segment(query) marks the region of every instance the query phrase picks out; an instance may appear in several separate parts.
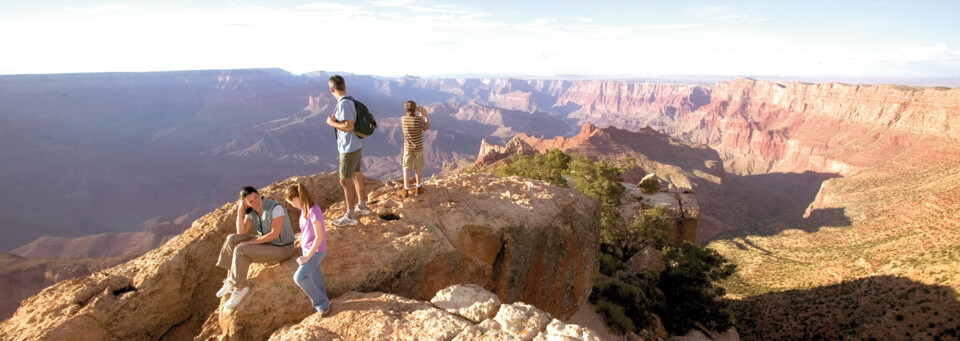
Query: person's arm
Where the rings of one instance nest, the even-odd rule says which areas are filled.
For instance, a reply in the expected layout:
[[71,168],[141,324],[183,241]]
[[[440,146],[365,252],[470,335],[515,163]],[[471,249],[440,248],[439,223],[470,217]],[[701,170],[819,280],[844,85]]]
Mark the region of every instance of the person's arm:
[[354,132],[354,120],[344,120],[344,122],[336,122],[334,115],[328,116],[327,124],[333,127],[342,131],[349,132]]
[[246,234],[252,226],[252,221],[249,220],[245,212],[247,207],[243,199],[238,200],[238,205],[236,221],[236,228],[237,234]]
[[425,130],[430,130],[430,124],[426,108],[421,106],[420,108],[420,112],[423,118],[423,121],[422,130],[427,131]]
[[298,263],[301,264],[305,263],[310,260],[313,255],[315,255],[320,245],[324,242],[323,227],[323,219],[318,219],[313,221],[313,228],[316,238],[313,244],[308,252],[304,255],[298,258]]
[[251,245],[263,244],[279,238],[283,225],[283,216],[272,218],[271,225],[271,231],[265,235],[259,236],[253,239],[239,243],[239,245],[253,244]]
[[[354,123],[356,119],[356,110],[355,105],[343,105],[344,101],[340,101],[338,105],[338,112],[328,117],[327,124],[339,130],[347,132],[354,132]],[[337,122],[337,113],[341,113],[342,122]],[[352,99],[350,102],[353,103]]]

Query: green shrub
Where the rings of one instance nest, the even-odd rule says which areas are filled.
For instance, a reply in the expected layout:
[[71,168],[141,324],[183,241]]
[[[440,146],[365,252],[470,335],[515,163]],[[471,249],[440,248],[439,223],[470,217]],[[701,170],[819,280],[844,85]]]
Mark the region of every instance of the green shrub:
[[506,165],[498,168],[493,171],[494,174],[501,177],[510,176],[518,176],[545,181],[557,186],[565,187],[567,183],[563,175],[567,169],[571,158],[558,149],[550,149],[546,154],[538,154],[533,156],[519,155],[513,155],[508,158]]
[[[621,204],[620,197],[626,188],[622,187],[620,176],[624,170],[605,162],[596,162],[584,157],[574,156],[569,165],[569,172],[575,183],[574,187],[584,193],[600,201],[600,239],[601,243],[618,246],[621,237],[617,228],[623,223],[620,211]],[[624,256],[621,248],[619,256]]]
[[635,332],[639,329],[649,325],[649,316],[645,309],[647,300],[640,289],[618,280],[614,280],[596,284],[589,298],[590,302],[596,305],[597,312],[602,316],[610,327],[619,333]]
[[734,322],[728,300],[720,299],[725,293],[722,287],[716,286],[715,283],[732,275],[736,266],[728,263],[726,259],[714,250],[699,247],[686,241],[681,247],[665,247],[664,254],[665,270],[661,273],[659,286],[665,297],[663,309],[660,313],[664,325],[669,331],[682,334],[694,327],[695,322],[699,322],[711,330],[724,331],[733,326]]
[[647,246],[651,246],[656,249],[662,249],[669,244],[669,231],[670,227],[666,219],[664,210],[657,206],[656,208],[644,211],[642,214],[634,218],[632,225],[633,229],[638,231],[640,248]]
[[664,216],[665,214],[662,208],[656,208],[644,211],[639,215],[635,216],[633,222],[629,224],[620,223],[613,226],[608,232],[608,236],[611,240],[605,241],[616,247],[614,253],[620,256],[622,261],[625,261],[642,249],[647,246],[651,246],[659,250],[668,245],[669,225]]
[[617,272],[624,269],[624,263],[616,256],[606,252],[600,251],[599,257],[600,273],[611,277],[615,276]]
[[661,184],[660,179],[655,175],[651,175],[653,176],[644,177],[638,185],[642,192],[649,194],[655,193],[660,190]]
[[633,323],[632,320],[625,316],[623,308],[619,305],[612,303],[605,299],[595,302],[596,311],[604,320],[611,330],[620,335],[637,331],[636,327]]

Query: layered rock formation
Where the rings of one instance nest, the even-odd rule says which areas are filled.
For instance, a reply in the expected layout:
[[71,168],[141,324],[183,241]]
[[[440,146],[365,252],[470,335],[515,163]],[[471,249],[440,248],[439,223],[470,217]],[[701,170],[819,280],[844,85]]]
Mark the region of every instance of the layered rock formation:
[[581,121],[636,130],[648,125],[662,132],[693,142],[706,144],[718,150],[726,162],[727,170],[737,175],[773,172],[798,172],[809,171],[846,174],[877,165],[886,157],[929,142],[925,136],[955,140],[960,139],[960,120],[954,114],[960,110],[960,89],[920,88],[885,85],[809,84],[796,82],[780,83],[737,78],[729,82],[718,82],[712,87],[680,86],[664,86],[624,82],[605,82],[575,83],[558,101],[557,106],[574,102],[583,107],[570,116]]
[[86,259],[29,259],[11,254],[0,254],[0,292],[6,293],[0,299],[0,320],[10,318],[24,300],[36,294],[48,286],[70,278],[89,275],[89,274],[130,260],[133,256]]
[[[594,331],[577,325],[567,324],[532,306],[521,302],[506,304],[489,302],[497,296],[478,287],[466,287],[458,286],[444,289],[430,302],[423,302],[389,294],[349,292],[332,301],[330,316],[322,317],[315,314],[294,325],[286,326],[271,335],[270,340],[376,340],[382,339],[403,340],[531,340],[602,341]],[[446,297],[440,297],[441,293],[455,290],[466,296],[452,300]],[[470,312],[484,311],[480,322]]]
[[[9,217],[10,226],[22,226],[0,241],[0,251],[9,251],[42,237],[74,237],[112,232],[139,232],[141,222],[158,216],[169,217],[200,207],[203,213],[216,208],[208,203],[229,200],[237,183],[264,184],[279,178],[336,168],[333,132],[322,122],[335,104],[325,85],[330,73],[318,72],[296,76],[279,69],[148,73],[0,76],[0,143],[10,149],[0,157],[6,176],[0,180],[0,187],[12,199],[0,199],[0,214]],[[739,78],[710,86],[621,81],[387,78],[346,74],[351,91],[375,112],[382,127],[365,148],[367,175],[387,180],[400,176],[401,143],[398,119],[404,101],[411,99],[431,108],[434,130],[427,135],[428,175],[472,157],[482,138],[500,144],[517,132],[539,137],[570,136],[566,120],[632,130],[648,127],[682,140],[709,145],[716,150],[728,172],[739,175],[808,171],[847,175],[876,165],[886,159],[924,151],[924,147],[957,140],[958,89],[769,82]],[[57,212],[40,212],[54,198],[69,198]],[[752,224],[724,222],[731,227]]]
[[540,152],[521,139],[514,138],[502,146],[496,145],[484,140],[481,142],[479,154],[474,163],[475,166],[488,165],[507,158],[513,155],[534,155]]
[[597,125],[618,127],[624,129],[634,130],[648,126],[655,127],[662,132],[673,133],[676,129],[676,121],[710,102],[710,87],[690,85],[667,85],[636,82],[610,81],[575,81],[558,99],[555,105],[559,107],[575,106],[577,110],[572,112],[569,117],[577,119],[581,122],[590,122]]
[[28,244],[13,250],[11,253],[30,258],[89,258],[120,257],[144,254],[186,230],[190,225],[167,222],[158,225],[148,231],[140,232],[106,233],[74,238],[42,237]]
[[[502,302],[528,302],[560,318],[572,315],[590,292],[596,270],[597,202],[574,190],[556,188],[537,182],[475,174],[453,176],[428,183],[428,194],[405,200],[396,195],[396,188],[375,189],[371,195],[373,215],[362,218],[359,226],[334,227],[329,221],[343,213],[342,203],[326,210],[329,252],[323,264],[328,292],[333,298],[348,291],[381,291],[426,301],[442,288],[457,283],[475,283],[495,293]],[[279,264],[261,264],[251,267],[252,290],[236,310],[223,309],[213,295],[226,273],[213,266],[223,238],[233,230],[234,204],[229,204],[196,221],[189,230],[157,249],[133,261],[91,276],[61,282],[26,301],[14,316],[0,325],[4,340],[48,340],[73,335],[94,339],[148,339],[181,338],[199,334],[198,339],[265,339],[281,326],[299,321],[311,313],[309,301],[291,279],[296,267],[294,258]],[[335,173],[280,181],[264,189],[262,193],[278,199],[283,187],[294,182],[305,182],[312,193],[340,193]],[[338,195],[320,195],[324,208]]]

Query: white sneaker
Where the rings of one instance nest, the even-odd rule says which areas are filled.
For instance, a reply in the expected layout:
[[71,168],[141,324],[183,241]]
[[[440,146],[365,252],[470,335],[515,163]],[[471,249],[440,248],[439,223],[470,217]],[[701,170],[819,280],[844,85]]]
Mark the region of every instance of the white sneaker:
[[362,216],[370,214],[371,212],[368,208],[368,207],[361,208],[359,205],[355,206],[355,211],[357,215],[358,216]]
[[216,297],[219,298],[224,296],[231,292],[233,290],[234,286],[230,281],[224,281],[223,285],[216,294]]
[[250,287],[246,287],[239,291],[233,291],[230,298],[228,300],[225,305],[225,308],[229,309],[233,309],[237,307],[246,295],[250,291]]
[[333,221],[333,225],[338,226],[357,225],[358,223],[356,219],[352,219],[345,215],[345,216]]

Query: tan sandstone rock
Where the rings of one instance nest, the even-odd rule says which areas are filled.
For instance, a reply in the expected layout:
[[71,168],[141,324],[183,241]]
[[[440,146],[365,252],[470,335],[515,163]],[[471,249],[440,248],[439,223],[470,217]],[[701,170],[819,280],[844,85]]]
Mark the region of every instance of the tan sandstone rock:
[[[343,213],[342,203],[325,210],[329,251],[322,265],[329,295],[334,298],[348,291],[381,291],[421,300],[430,299],[437,291],[458,282],[482,285],[506,302],[526,301],[561,318],[573,313],[590,292],[596,271],[597,203],[576,190],[553,187],[539,181],[473,174],[451,176],[427,182],[427,193],[407,200],[396,195],[396,188],[372,189],[370,205],[375,213],[362,218],[359,226],[335,227],[329,222]],[[89,276],[61,282],[27,300],[14,317],[0,324],[1,340],[52,340],[80,336],[103,340],[140,340],[197,336],[196,340],[264,340],[284,325],[298,322],[312,313],[308,299],[291,280],[297,266],[292,258],[279,264],[258,264],[250,267],[251,292],[236,309],[226,310],[214,295],[226,272],[213,266],[225,236],[234,230],[235,204],[231,203],[197,220],[190,229],[164,245],[128,263]],[[337,176],[333,173],[287,179],[263,189],[262,194],[281,200],[283,187],[298,181],[305,182],[323,208],[341,197]],[[300,213],[287,208],[291,217]]]
[[486,140],[482,140],[478,158],[475,162],[475,165],[482,165],[491,164],[495,162],[506,158],[512,155],[533,155],[537,153],[537,150],[524,141],[519,139],[511,139],[508,143],[503,146],[493,145]]
[[[235,203],[229,203],[195,221],[190,229],[150,252],[131,261],[103,271],[57,283],[24,301],[13,317],[0,323],[0,340],[53,340],[76,339],[105,340],[145,340],[196,335],[209,314],[217,309],[219,300],[214,295],[225,275],[225,271],[215,266],[217,255],[226,235],[235,231]],[[277,182],[261,190],[262,194],[281,200],[284,187],[297,181],[304,182],[312,193],[333,193],[339,186],[335,172],[307,177],[296,177]],[[320,207],[326,207],[336,199],[332,196],[317,197]],[[288,207],[287,214],[297,214]]]
[[662,210],[670,228],[668,237],[671,242],[678,245],[685,241],[696,242],[698,224],[701,214],[700,207],[693,191],[685,188],[663,188],[653,193],[645,193],[635,184],[623,183],[625,190],[621,196],[622,208],[622,215],[627,222],[632,221],[633,217],[647,210],[658,208]]
[[544,329],[551,319],[549,315],[533,306],[521,302],[512,304],[504,304],[494,319],[502,328],[506,333],[520,340],[531,340],[538,335]]
[[537,336],[533,341],[573,341],[577,340],[590,341],[602,341],[599,335],[589,329],[573,324],[567,324],[557,319],[553,319],[546,327],[546,329]]
[[500,324],[496,320],[488,319],[475,326],[469,326],[452,341],[487,341],[510,340],[516,339],[516,337],[506,332]]
[[[464,174],[428,181],[425,194],[410,198],[401,198],[396,193],[397,187],[385,187],[370,194],[372,214],[361,218],[358,226],[335,227],[330,222],[343,214],[343,204],[337,204],[324,212],[327,220],[328,253],[322,264],[328,294],[333,298],[349,291],[380,291],[426,301],[446,286],[461,283],[473,283],[497,294],[500,300],[529,302],[559,316],[569,316],[589,294],[596,269],[596,202],[578,191],[550,186],[542,182],[518,178],[499,178],[485,174]],[[291,280],[297,265],[290,259],[281,266],[253,266],[250,275],[253,290],[235,310],[219,309],[206,320],[199,340],[227,339],[240,340],[265,338],[281,326],[299,321],[312,313],[308,299]]]
[[307,340],[324,339],[333,340],[337,339],[348,340],[450,340],[471,324],[467,320],[437,308],[425,302],[404,298],[396,295],[380,293],[365,293],[349,292],[332,301],[330,316],[321,318],[319,314],[314,314],[296,325],[284,327],[271,336],[269,340]]
[[[313,314],[296,325],[288,325],[276,331],[269,339],[274,341],[287,340],[441,340],[474,341],[531,340],[596,341],[601,340],[594,331],[574,324],[566,324],[527,304],[519,303],[502,305],[495,318],[489,318],[477,324],[425,302],[413,300],[390,294],[349,292],[333,300],[330,315],[321,318],[319,314]],[[493,294],[487,291],[488,295],[478,294],[473,296],[483,299]],[[441,291],[452,293],[451,286]]]
[[451,286],[439,291],[430,302],[436,307],[447,310],[449,312],[465,318],[475,323],[494,317],[499,309],[501,302],[497,296],[485,290],[481,286],[473,284],[459,284]]

